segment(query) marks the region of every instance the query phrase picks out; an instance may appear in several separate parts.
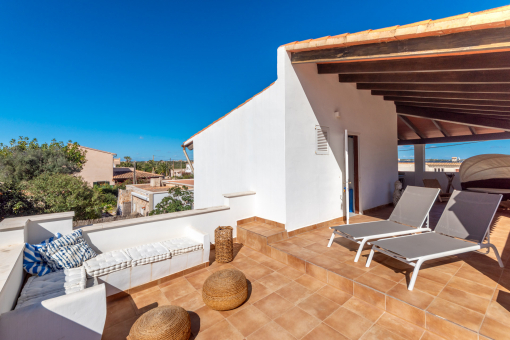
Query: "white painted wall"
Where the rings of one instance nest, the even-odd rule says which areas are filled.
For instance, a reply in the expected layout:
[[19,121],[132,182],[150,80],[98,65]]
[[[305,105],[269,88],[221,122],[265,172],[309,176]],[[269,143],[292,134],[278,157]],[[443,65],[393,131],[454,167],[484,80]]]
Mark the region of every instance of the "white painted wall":
[[[397,117],[394,104],[383,100],[381,97],[371,96],[370,91],[357,90],[354,84],[339,83],[337,75],[318,75],[316,64],[291,64],[289,54],[281,47],[278,51],[279,80],[283,78],[285,89],[285,119],[286,225],[288,231],[336,218],[344,215],[342,207],[342,189],[344,161],[344,130],[348,128],[349,134],[359,134],[360,152],[360,208],[367,209],[387,203],[392,201],[393,184],[398,178],[397,166],[398,162],[397,145]],[[331,150],[330,155],[315,155],[315,124],[329,127],[329,142]],[[340,111],[342,117],[338,120],[334,115],[334,111]]]
[[221,194],[229,192],[256,191],[254,215],[279,222],[285,224],[285,170],[284,109],[282,81],[278,80],[270,87],[239,108],[194,137],[195,181],[194,191],[195,209],[215,206],[223,204]]

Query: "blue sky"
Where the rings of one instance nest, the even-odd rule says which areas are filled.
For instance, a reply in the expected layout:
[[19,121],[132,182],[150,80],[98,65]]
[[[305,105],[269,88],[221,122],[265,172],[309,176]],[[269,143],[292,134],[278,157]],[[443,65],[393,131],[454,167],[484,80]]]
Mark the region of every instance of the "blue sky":
[[[89,147],[115,152],[121,157],[129,155],[137,160],[183,158],[180,143],[276,80],[276,50],[278,46],[293,41],[410,23],[426,19],[434,19],[506,5],[507,1],[366,1],[362,2],[334,1],[131,1],[62,1],[2,0],[0,4],[0,142],[4,143],[19,136],[37,137],[40,141],[71,139]],[[444,148],[460,155],[478,146],[466,145],[462,147]]]

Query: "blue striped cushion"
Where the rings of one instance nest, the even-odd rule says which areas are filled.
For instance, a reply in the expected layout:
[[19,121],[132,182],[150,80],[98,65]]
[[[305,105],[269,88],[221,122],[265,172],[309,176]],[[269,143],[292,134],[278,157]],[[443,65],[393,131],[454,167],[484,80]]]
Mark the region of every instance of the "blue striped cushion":
[[43,241],[39,244],[33,244],[25,243],[24,255],[23,262],[23,267],[27,273],[40,276],[46,275],[52,271],[51,267],[44,261],[39,252],[39,249],[46,244],[53,241],[55,239],[62,237],[62,234],[58,233],[56,235],[48,239]]
[[57,270],[68,268],[73,268],[81,266],[84,261],[97,256],[93,249],[91,249],[82,235],[82,230],[78,229],[72,233],[55,240],[41,247],[39,250],[40,255],[46,260],[52,269]]

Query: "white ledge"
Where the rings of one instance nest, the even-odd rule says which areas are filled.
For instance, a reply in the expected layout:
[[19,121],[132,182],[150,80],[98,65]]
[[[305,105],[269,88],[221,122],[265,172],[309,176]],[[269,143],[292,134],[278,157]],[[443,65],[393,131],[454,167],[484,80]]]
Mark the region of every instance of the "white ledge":
[[106,229],[124,227],[134,225],[154,222],[158,221],[169,220],[188,217],[204,214],[211,213],[228,210],[231,208],[227,206],[216,206],[207,208],[183,211],[171,213],[129,219],[109,222],[82,227],[77,229],[81,229],[85,232],[93,232]]
[[257,193],[254,191],[246,191],[244,192],[240,192],[234,193],[224,194],[222,195],[226,198],[232,198],[245,196],[254,195]]
[[20,243],[22,244],[11,245],[0,248],[0,263],[2,264],[0,268],[0,292],[3,290],[4,286],[16,263],[19,257],[22,256],[24,248],[24,243]]
[[55,213],[37,215],[23,216],[11,218],[7,218],[3,220],[0,224],[0,231],[4,231],[17,230],[24,229],[26,222],[29,220],[33,222],[50,221],[61,219],[69,218],[73,218],[75,214],[74,210],[69,212]]

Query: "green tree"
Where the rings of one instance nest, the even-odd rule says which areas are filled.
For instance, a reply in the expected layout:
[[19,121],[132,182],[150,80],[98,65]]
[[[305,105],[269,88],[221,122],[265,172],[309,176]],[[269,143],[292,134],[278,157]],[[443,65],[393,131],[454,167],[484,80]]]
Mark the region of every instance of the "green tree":
[[44,173],[51,173],[72,174],[80,171],[86,162],[85,151],[80,149],[78,143],[73,143],[70,141],[66,144],[52,140],[50,144],[44,143],[39,145],[37,139],[29,141],[28,137],[20,137],[17,141],[12,139],[9,147],[0,142],[0,182],[7,182],[18,183],[31,180]]
[[31,199],[42,212],[47,213],[51,213],[71,211],[75,212],[75,220],[92,219],[101,217],[102,207],[102,201],[100,195],[95,194],[93,188],[89,187],[85,181],[81,178],[66,174],[52,173],[45,173],[27,183],[26,188],[30,195]]
[[22,188],[21,188],[19,183],[7,182],[9,183],[0,183],[0,220],[5,217],[26,215],[33,214],[37,214],[38,210],[34,205],[32,201],[26,194]]
[[188,187],[184,186],[181,188],[180,186],[176,186],[169,189],[168,191],[170,195],[164,198],[163,198],[161,202],[157,204],[154,210],[150,212],[150,215],[162,214],[180,211],[191,210],[193,205],[194,200],[192,191],[188,190]]

